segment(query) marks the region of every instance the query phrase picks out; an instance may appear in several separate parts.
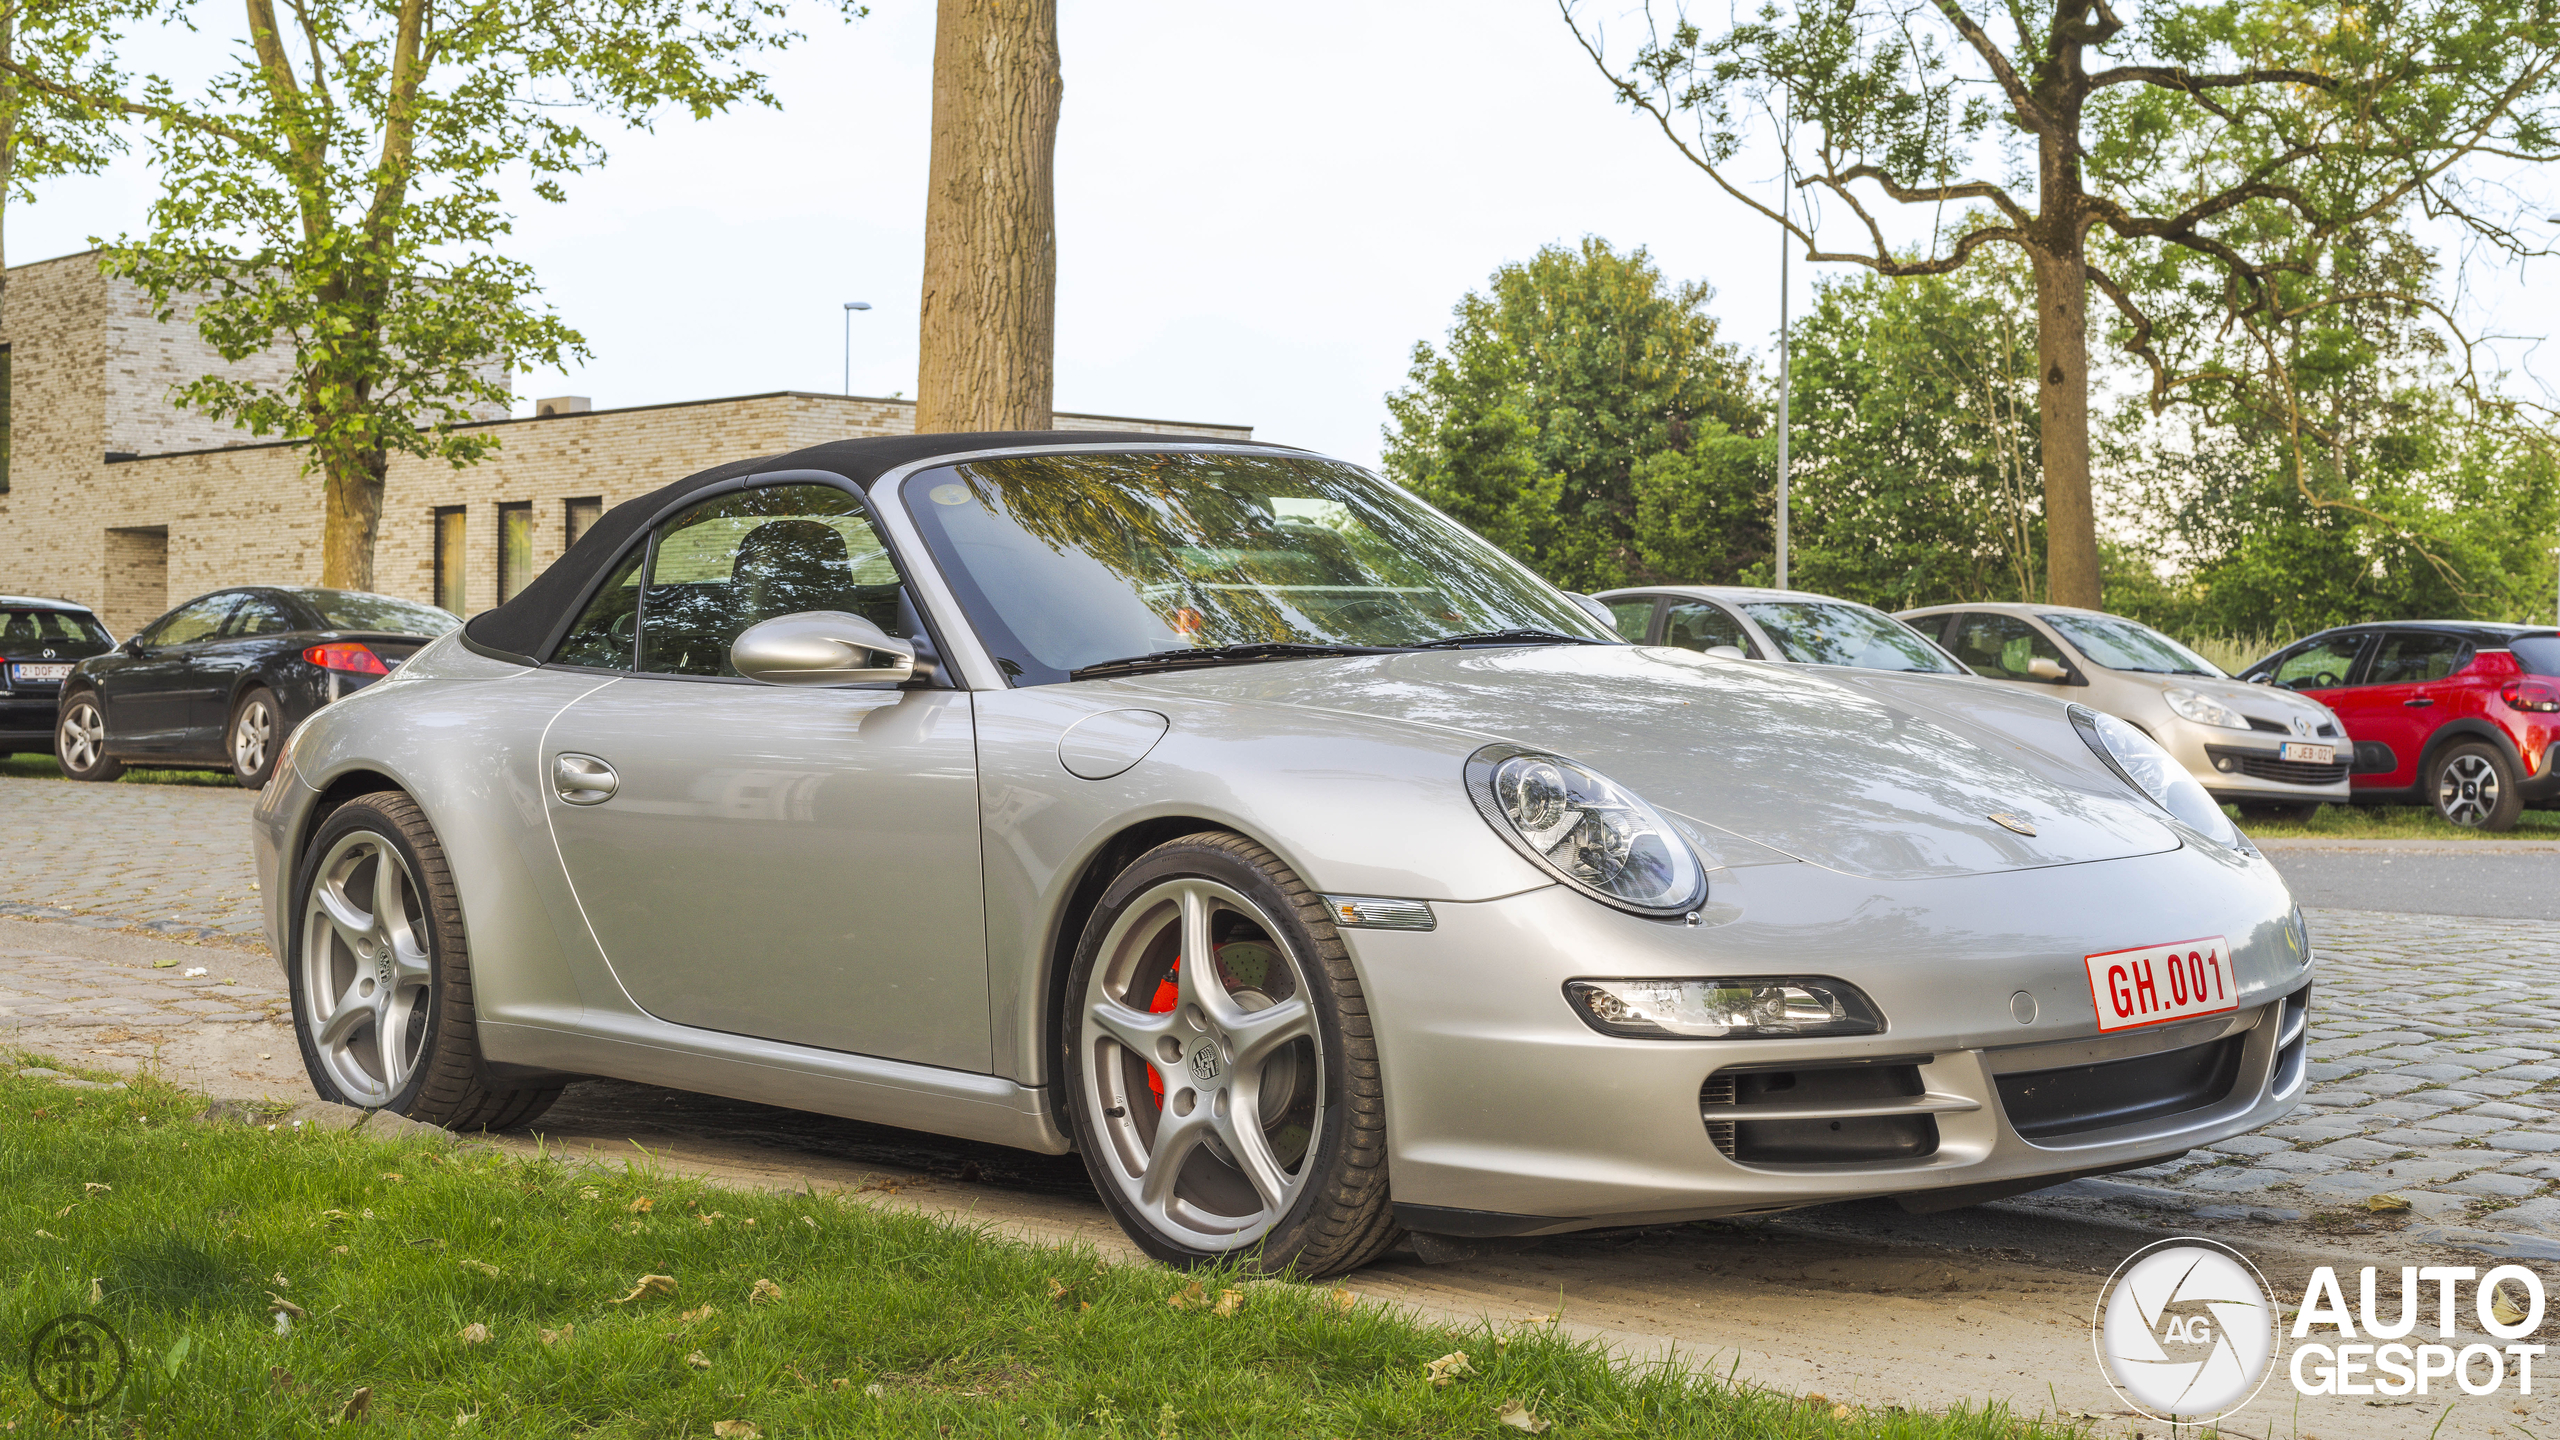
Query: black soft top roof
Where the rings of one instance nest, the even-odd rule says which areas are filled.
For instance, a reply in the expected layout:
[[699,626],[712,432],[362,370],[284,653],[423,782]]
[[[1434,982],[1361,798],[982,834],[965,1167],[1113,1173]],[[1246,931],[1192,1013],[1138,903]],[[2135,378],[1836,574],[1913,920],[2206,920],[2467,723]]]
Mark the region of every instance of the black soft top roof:
[[633,538],[655,519],[696,495],[755,474],[793,470],[830,472],[864,488],[894,469],[943,457],[997,449],[1038,446],[1121,447],[1136,444],[1175,450],[1197,445],[1255,445],[1259,442],[1141,432],[1085,431],[1025,431],[908,435],[832,441],[785,454],[748,458],[713,467],[616,506],[595,521],[577,543],[508,602],[471,618],[463,628],[464,638],[478,651],[533,663],[573,617],[569,614]]

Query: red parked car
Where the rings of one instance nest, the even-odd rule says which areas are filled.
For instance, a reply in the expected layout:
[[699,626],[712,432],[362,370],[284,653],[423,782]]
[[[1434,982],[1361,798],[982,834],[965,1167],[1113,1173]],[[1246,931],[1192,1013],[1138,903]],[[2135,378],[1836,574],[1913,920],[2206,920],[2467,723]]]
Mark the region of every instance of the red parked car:
[[2256,663],[2241,678],[2312,695],[2337,713],[2355,747],[2350,793],[2358,804],[2431,804],[2451,823],[2495,831],[2513,828],[2525,808],[2560,809],[2560,629],[2491,623],[2410,621],[2371,623],[2322,631]]

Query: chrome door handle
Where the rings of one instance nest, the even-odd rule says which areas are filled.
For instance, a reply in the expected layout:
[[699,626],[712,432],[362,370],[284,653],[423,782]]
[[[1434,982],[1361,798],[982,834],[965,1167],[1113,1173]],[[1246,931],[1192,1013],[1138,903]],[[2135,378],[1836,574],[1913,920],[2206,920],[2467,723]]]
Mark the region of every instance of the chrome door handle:
[[564,802],[574,805],[599,804],[613,797],[618,788],[618,775],[608,763],[598,757],[575,753],[562,753],[555,758],[552,778],[557,793]]

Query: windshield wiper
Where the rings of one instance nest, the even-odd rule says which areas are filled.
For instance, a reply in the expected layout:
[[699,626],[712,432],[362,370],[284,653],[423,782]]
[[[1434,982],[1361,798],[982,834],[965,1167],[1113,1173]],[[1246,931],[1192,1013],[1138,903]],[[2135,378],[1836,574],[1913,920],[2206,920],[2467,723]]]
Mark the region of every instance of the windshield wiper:
[[1359,656],[1395,653],[1401,648],[1289,642],[1257,642],[1156,652],[1098,662],[1069,671],[1071,681],[1216,665],[1331,656]]
[[1455,635],[1411,644],[1399,648],[1415,650],[1460,648],[1471,645],[1538,644],[1607,644],[1612,642],[1532,627],[1525,627]]

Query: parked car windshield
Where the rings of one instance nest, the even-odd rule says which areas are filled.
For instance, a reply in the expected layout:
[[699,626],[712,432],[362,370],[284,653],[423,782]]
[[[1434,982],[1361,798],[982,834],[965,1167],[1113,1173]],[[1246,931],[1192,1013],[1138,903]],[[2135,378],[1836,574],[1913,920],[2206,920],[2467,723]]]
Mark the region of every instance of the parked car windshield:
[[1786,659],[1797,662],[1928,673],[1964,674],[1960,667],[1907,626],[1878,611],[1846,603],[1817,601],[1765,601],[1744,603],[1742,609],[1767,633]]
[[334,629],[372,631],[438,637],[461,623],[459,618],[441,608],[376,594],[340,591],[305,591],[301,597],[318,611],[327,626]]
[[2046,613],[2042,619],[2071,642],[2088,660],[2107,669],[2143,673],[2227,677],[2225,672],[2204,657],[2151,628],[2120,617]]
[[2547,676],[2560,675],[2560,636],[2526,636],[2512,640],[2510,648],[2521,668],[2528,673]]
[[1104,660],[1259,643],[1388,648],[1521,628],[1611,644],[1617,638],[1592,615],[1491,545],[1399,490],[1351,466],[1308,456],[1173,453],[1007,456],[920,475],[905,484],[906,508],[1000,666],[1017,683],[1050,683]]
[[103,652],[114,644],[105,628],[89,614],[48,609],[10,607],[0,610],[0,646],[13,654],[23,648],[54,648],[69,659]]

